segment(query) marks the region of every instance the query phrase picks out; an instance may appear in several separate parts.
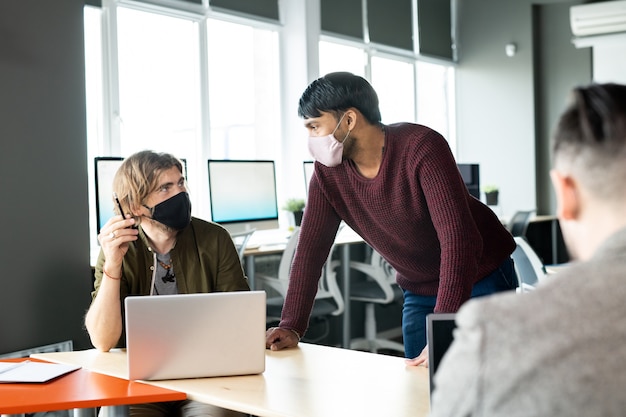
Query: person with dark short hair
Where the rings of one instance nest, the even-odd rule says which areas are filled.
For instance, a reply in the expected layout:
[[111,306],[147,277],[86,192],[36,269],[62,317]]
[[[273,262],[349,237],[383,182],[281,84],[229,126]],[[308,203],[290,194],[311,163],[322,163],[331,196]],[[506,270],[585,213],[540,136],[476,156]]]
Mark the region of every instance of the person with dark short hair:
[[411,123],[382,124],[377,93],[364,78],[345,72],[330,73],[312,82],[301,95],[298,111],[309,134],[308,148],[316,162],[310,185],[298,245],[290,274],[290,281],[279,326],[267,330],[266,346],[274,350],[295,346],[307,329],[321,271],[341,222],[345,222],[356,232],[394,268],[398,284],[405,291],[402,323],[405,354],[410,365],[427,363],[426,334],[426,315],[433,312],[455,312],[469,298],[517,288],[517,278],[510,255],[516,247],[513,238],[490,208],[469,194],[447,142],[439,133],[425,126]]
[[469,301],[456,316],[457,327],[454,341],[442,360],[435,377],[436,388],[432,398],[432,417],[467,416],[548,416],[555,417],[586,416],[623,416],[626,409],[626,281],[626,86],[617,84],[593,84],[573,89],[570,103],[561,116],[552,139],[553,168],[550,173],[557,200],[557,215],[567,247],[573,261],[531,292],[521,295],[498,295],[483,300]]

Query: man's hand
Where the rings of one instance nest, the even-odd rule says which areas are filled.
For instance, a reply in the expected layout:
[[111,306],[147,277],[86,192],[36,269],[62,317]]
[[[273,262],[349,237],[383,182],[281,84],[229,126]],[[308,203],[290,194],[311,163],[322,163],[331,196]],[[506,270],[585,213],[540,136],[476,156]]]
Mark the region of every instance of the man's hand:
[[283,349],[297,346],[300,338],[296,332],[292,330],[284,328],[276,327],[271,327],[266,332],[266,348],[275,351]]
[[407,359],[406,358],[405,363],[410,366],[417,366],[422,365],[426,367],[428,367],[428,346],[426,346],[422,351],[419,356],[412,359]]

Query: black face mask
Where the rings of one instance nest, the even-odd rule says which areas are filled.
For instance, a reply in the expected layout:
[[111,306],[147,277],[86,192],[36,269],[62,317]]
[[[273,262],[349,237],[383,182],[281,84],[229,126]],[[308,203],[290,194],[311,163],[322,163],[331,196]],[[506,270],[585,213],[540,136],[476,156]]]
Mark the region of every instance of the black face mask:
[[176,230],[181,230],[188,226],[191,220],[191,205],[188,192],[180,192],[180,193],[158,204],[151,208],[143,205],[151,211],[152,219],[164,225]]

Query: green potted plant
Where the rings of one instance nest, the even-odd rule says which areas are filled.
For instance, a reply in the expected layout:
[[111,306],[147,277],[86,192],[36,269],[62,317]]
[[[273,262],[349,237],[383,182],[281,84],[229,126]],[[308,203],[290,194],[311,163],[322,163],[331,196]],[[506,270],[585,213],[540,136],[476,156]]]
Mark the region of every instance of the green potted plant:
[[482,189],[485,194],[486,204],[491,206],[492,205],[498,205],[498,203],[499,189],[497,185],[490,184],[482,187]]
[[282,208],[287,211],[292,213],[294,218],[294,222],[296,226],[300,226],[302,220],[303,212],[305,205],[305,200],[300,198],[289,198],[285,203]]

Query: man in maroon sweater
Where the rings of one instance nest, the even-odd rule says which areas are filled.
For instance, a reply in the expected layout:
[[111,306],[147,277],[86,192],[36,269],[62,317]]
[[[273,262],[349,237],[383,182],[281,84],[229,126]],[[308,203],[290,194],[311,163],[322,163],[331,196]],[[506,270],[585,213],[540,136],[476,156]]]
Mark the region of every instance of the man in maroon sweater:
[[510,256],[515,247],[513,238],[490,209],[468,193],[447,142],[440,134],[424,126],[406,123],[382,125],[377,94],[364,78],[347,73],[330,73],[309,85],[300,99],[298,110],[310,135],[309,150],[316,160],[298,245],[290,274],[290,282],[279,327],[267,330],[266,347],[276,350],[295,346],[307,328],[321,270],[342,220],[354,230],[396,270],[398,283],[405,293],[402,324],[405,353],[409,364],[417,365],[427,361],[426,349],[425,318],[428,313],[456,312],[468,298],[516,288],[517,280]]

